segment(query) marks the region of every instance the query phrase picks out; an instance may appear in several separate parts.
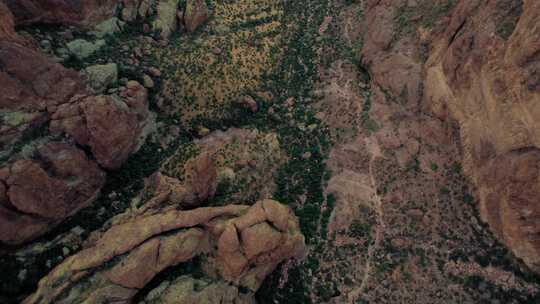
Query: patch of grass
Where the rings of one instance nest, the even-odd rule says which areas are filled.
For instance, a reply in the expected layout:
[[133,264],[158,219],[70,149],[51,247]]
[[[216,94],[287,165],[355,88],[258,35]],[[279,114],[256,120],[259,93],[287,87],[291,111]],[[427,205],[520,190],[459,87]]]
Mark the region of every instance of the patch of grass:
[[403,36],[413,34],[419,26],[431,28],[436,24],[438,20],[445,15],[455,6],[456,2],[455,0],[447,0],[444,2],[440,2],[436,4],[429,0],[423,0],[416,6],[407,6],[406,4],[399,8],[395,16],[396,29],[394,39],[396,41]]
[[523,0],[497,0],[496,7],[496,32],[502,39],[506,40],[510,37],[513,32],[520,17],[523,12]]
[[30,144],[34,140],[45,137],[49,134],[48,129],[48,124],[44,123],[36,126],[30,126],[29,129],[24,132],[19,140],[12,144],[8,151],[4,155],[0,154],[0,163],[3,162],[8,161],[11,156],[20,153],[26,145]]

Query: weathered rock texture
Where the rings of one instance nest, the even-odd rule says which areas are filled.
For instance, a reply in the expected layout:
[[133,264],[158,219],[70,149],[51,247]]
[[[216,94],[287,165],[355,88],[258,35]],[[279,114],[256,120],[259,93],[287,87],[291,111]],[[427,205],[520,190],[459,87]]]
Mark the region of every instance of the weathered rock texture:
[[145,185],[143,193],[145,197],[151,197],[148,201],[144,202],[144,206],[139,210],[140,214],[152,209],[162,209],[164,205],[169,204],[182,207],[183,209],[197,207],[201,204],[214,196],[217,185],[217,171],[213,161],[207,153],[205,153],[191,160],[184,165],[185,177],[183,182],[158,172],[155,173],[145,180]]
[[[0,3],[0,109],[0,159],[5,163],[0,167],[2,184],[2,208],[0,241],[9,244],[20,244],[42,235],[52,229],[66,217],[73,214],[92,201],[103,185],[105,177],[96,162],[103,168],[112,169],[119,168],[129,155],[138,149],[153,126],[153,115],[148,111],[148,91],[138,83],[131,81],[115,95],[92,96],[87,92],[85,80],[77,71],[69,70],[32,48],[30,42],[15,34],[12,16],[4,4]],[[43,146],[50,141],[49,130],[58,135],[71,137],[70,143],[53,143]],[[76,145],[90,148],[92,156],[88,158]]]
[[147,90],[135,81],[128,83],[126,90],[120,94],[124,98],[114,95],[105,95],[74,98],[68,103],[59,106],[56,112],[51,116],[52,120],[50,127],[53,133],[64,132],[72,136],[79,144],[90,147],[93,155],[101,166],[110,169],[118,169],[140,143],[139,137],[144,134],[143,130],[150,115],[147,102]]
[[114,13],[119,1],[115,0],[22,0],[6,0],[5,2],[14,14],[16,23],[26,25],[39,22],[44,23],[70,24],[81,25],[94,25],[104,20],[112,17]]
[[398,26],[395,22],[400,6],[406,6],[405,1],[369,1],[366,5],[366,14],[365,25],[367,29],[364,37],[365,42],[361,52],[365,64],[369,66],[373,82],[377,85],[385,89],[387,94],[394,98],[402,98],[407,109],[412,109],[417,105],[421,95],[422,73],[422,65],[418,58],[418,42],[413,39],[403,39],[396,43],[398,32]]
[[[124,215],[112,221],[112,226],[106,231],[91,238],[97,240],[78,253],[68,258],[39,283],[38,291],[26,299],[23,303],[100,303],[114,300],[123,303],[129,303],[136,294],[142,288],[160,272],[166,268],[191,259],[205,252],[206,261],[203,268],[214,281],[225,286],[244,286],[252,293],[257,290],[266,276],[282,261],[294,257],[301,257],[304,251],[304,239],[299,230],[297,219],[289,208],[271,200],[257,202],[254,206],[232,205],[221,207],[200,208],[187,211],[168,209],[150,215],[142,214],[131,217]],[[195,290],[190,293],[180,293],[175,300],[183,304],[194,296]],[[168,292],[153,297],[170,297]]]
[[45,233],[50,228],[87,205],[95,199],[105,180],[105,174],[96,164],[87,158],[84,152],[65,143],[51,142],[37,149],[37,154],[33,160],[18,160],[9,167],[0,169],[0,241],[10,244],[17,244]]
[[165,0],[159,2],[156,8],[156,18],[153,23],[153,28],[158,31],[159,31],[162,38],[166,39],[177,29],[178,25],[177,15],[177,11],[179,0]]
[[[540,189],[538,174],[540,95],[540,24],[540,3],[536,1],[500,1],[486,0],[438,1],[436,5],[428,1],[373,1],[366,2],[364,43],[361,52],[364,63],[369,69],[373,84],[382,89],[388,100],[399,101],[406,111],[433,113],[450,125],[456,122],[459,128],[464,170],[477,187],[480,215],[504,243],[533,270],[540,271],[540,207],[538,200]],[[404,165],[417,148],[413,145],[402,153],[400,145],[395,147],[399,162]],[[390,138],[379,136],[381,140],[389,142]]]
[[15,33],[14,28],[15,24],[14,22],[13,15],[9,9],[6,5],[0,2],[0,36],[3,40],[7,40],[19,42],[22,42],[22,39]]
[[464,169],[477,186],[481,216],[510,249],[536,271],[540,271],[540,177],[540,31],[540,2],[532,0],[516,1],[496,1],[477,0],[459,2],[447,23],[444,32],[436,34],[426,66],[425,95],[426,101],[440,118],[451,117],[459,122],[464,155]]

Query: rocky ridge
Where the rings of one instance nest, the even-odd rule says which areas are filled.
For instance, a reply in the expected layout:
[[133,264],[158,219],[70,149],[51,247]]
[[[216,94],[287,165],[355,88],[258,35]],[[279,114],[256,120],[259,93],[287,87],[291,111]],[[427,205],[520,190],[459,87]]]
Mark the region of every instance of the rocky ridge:
[[[68,258],[39,283],[38,291],[22,303],[48,303],[52,302],[67,303],[88,301],[93,303],[113,300],[127,303],[160,272],[165,269],[187,261],[199,255],[204,255],[203,272],[214,280],[222,277],[223,282],[212,283],[217,292],[214,296],[216,300],[220,292],[235,295],[224,303],[247,303],[260,286],[265,277],[275,269],[279,263],[290,258],[301,258],[305,250],[304,239],[299,229],[297,220],[290,209],[272,200],[260,201],[252,206],[234,205],[186,210],[176,210],[175,207],[200,203],[209,197],[196,196],[194,187],[184,186],[174,179],[158,175],[148,184],[146,196],[150,196],[146,204],[111,219],[109,228],[102,232],[98,231],[89,238],[82,251]],[[153,302],[180,288],[174,284],[165,291],[153,292],[151,298]],[[176,295],[175,301],[184,301],[197,296],[196,288]],[[201,181],[201,176],[214,176],[206,179],[210,185],[215,182],[215,175],[195,174],[194,180]],[[168,200],[174,201],[173,206],[161,208]],[[248,288],[248,292],[239,292],[239,287]],[[204,183],[198,182],[199,187]]]

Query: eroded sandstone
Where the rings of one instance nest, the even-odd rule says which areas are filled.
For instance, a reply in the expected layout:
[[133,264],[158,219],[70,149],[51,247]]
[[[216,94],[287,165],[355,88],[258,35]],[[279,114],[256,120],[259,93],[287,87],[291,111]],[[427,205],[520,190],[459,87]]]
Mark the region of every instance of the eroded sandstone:
[[[304,239],[299,230],[297,219],[288,208],[275,201],[265,200],[257,203],[251,207],[243,205],[235,205],[201,208],[185,211],[168,209],[155,214],[141,214],[113,225],[103,233],[97,232],[96,239],[80,252],[68,258],[40,282],[37,292],[26,299],[23,303],[80,302],[110,301],[114,299],[128,302],[155,276],[164,269],[189,260],[198,254],[206,256],[205,268],[210,278],[233,288],[243,286],[253,293],[257,290],[264,279],[280,262],[290,258],[301,258],[305,250]],[[178,295],[177,301],[187,300],[192,296],[188,293]],[[166,299],[171,290],[160,295]]]
[[84,152],[68,144],[59,142],[52,142],[37,148],[35,159],[15,161],[12,165],[2,169],[3,173],[0,177],[0,182],[3,186],[1,205],[0,226],[0,241],[9,244],[19,244],[37,237],[45,233],[64,219],[91,203],[97,196],[105,181],[105,174],[94,162],[88,159]]
[[[454,11],[446,29],[432,44],[432,50],[426,65],[425,97],[427,102],[439,117],[456,119],[460,125],[460,134],[464,151],[464,169],[478,187],[479,209],[483,220],[487,221],[499,237],[518,256],[537,272],[540,268],[539,215],[538,199],[540,192],[540,185],[537,180],[537,153],[540,143],[539,127],[537,118],[540,113],[540,93],[538,88],[540,37],[540,4],[536,1],[523,1],[522,14],[518,11],[507,11],[494,1],[460,1]],[[513,23],[508,24],[499,17],[512,13],[516,14]],[[500,24],[509,27],[507,38],[500,35]]]

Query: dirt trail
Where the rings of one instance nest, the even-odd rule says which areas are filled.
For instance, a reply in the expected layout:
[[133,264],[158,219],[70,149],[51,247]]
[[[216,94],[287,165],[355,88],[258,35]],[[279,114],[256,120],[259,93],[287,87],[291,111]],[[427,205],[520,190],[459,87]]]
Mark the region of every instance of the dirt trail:
[[[349,303],[354,303],[354,301],[361,297],[363,291],[369,281],[372,269],[373,257],[377,249],[378,249],[383,238],[385,226],[383,214],[382,200],[377,191],[374,191],[372,198],[372,202],[377,215],[377,224],[375,230],[375,238],[373,244],[369,247],[363,277],[359,286],[353,289],[347,296]],[[367,149],[370,155],[369,168],[369,175],[372,188],[377,190],[377,184],[374,172],[375,168],[374,163],[376,159],[383,156],[377,143],[373,140],[369,138],[365,139]]]

